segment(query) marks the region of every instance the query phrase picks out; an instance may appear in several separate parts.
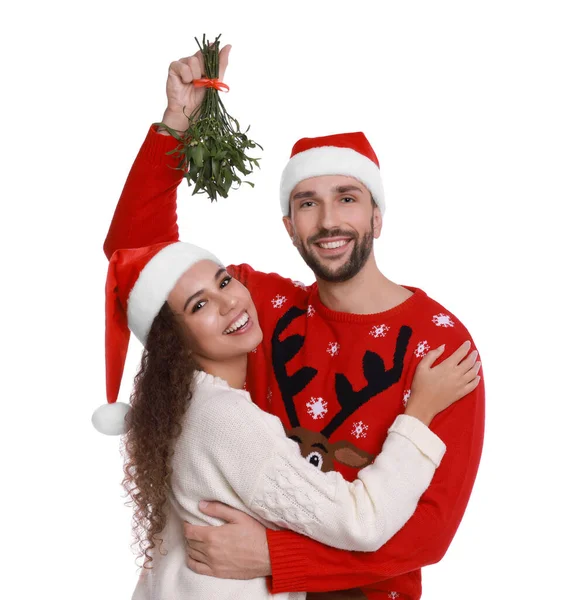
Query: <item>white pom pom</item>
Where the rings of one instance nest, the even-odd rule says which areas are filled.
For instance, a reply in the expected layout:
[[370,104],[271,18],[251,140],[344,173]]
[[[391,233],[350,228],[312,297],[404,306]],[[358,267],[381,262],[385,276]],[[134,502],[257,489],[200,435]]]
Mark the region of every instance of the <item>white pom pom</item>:
[[92,416],[92,422],[94,427],[101,433],[108,435],[120,435],[126,432],[125,418],[130,409],[130,405],[119,402],[108,403],[101,406],[95,410]]

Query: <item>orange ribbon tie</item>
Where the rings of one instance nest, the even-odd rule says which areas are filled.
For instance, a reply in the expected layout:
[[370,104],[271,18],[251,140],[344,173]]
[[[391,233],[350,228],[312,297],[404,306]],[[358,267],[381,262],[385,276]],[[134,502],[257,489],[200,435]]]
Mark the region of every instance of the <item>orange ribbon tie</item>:
[[205,77],[194,81],[193,82],[194,87],[202,87],[211,88],[215,89],[219,91],[229,91],[229,86],[218,79],[210,79]]

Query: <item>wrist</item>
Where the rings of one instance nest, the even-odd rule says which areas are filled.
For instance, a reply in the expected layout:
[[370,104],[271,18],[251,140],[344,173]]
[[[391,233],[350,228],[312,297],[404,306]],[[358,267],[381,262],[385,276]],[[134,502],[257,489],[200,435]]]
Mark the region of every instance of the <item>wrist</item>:
[[263,559],[263,567],[261,577],[267,577],[272,575],[272,570],[270,554],[269,550],[269,546],[267,538],[267,529],[266,532],[264,544],[265,553]]
[[[177,112],[166,108],[161,122],[164,124],[180,133],[184,132],[188,128],[189,124],[189,120],[186,115],[184,115],[182,111]],[[166,131],[161,128],[158,132],[163,135],[171,135]]]
[[408,404],[404,413],[405,414],[413,417],[421,421],[424,425],[429,426],[432,420],[435,416],[430,409],[423,405],[417,404],[413,402]]

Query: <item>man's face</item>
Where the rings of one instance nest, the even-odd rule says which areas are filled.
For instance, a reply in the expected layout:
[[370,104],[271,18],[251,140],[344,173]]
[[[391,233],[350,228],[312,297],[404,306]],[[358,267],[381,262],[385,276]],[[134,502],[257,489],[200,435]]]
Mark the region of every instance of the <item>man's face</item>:
[[302,181],[293,189],[290,198],[290,216],[283,219],[285,227],[302,257],[318,278],[330,282],[341,282],[351,279],[362,269],[373,250],[373,239],[379,237],[382,224],[380,211],[374,204],[367,188],[355,178],[338,175],[331,175],[310,178]]

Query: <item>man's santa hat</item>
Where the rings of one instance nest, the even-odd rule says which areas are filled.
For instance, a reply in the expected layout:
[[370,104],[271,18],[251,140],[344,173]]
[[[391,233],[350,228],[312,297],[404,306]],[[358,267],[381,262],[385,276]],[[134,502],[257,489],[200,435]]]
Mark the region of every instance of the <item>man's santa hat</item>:
[[93,414],[92,423],[99,432],[110,435],[118,435],[125,432],[125,417],[129,409],[129,404],[117,402],[131,330],[144,346],[153,322],[178,280],[191,266],[202,260],[211,260],[218,265],[222,264],[214,255],[202,248],[184,242],[167,242],[141,248],[116,250],[110,258],[105,291],[105,347],[107,403],[98,408]]
[[302,138],[293,146],[290,159],[282,174],[280,189],[280,203],[284,216],[289,215],[291,193],[297,184],[308,178],[327,175],[343,175],[352,177],[357,179],[367,187],[382,214],[385,208],[384,193],[378,158],[368,140],[362,132],[338,134],[313,138]]

